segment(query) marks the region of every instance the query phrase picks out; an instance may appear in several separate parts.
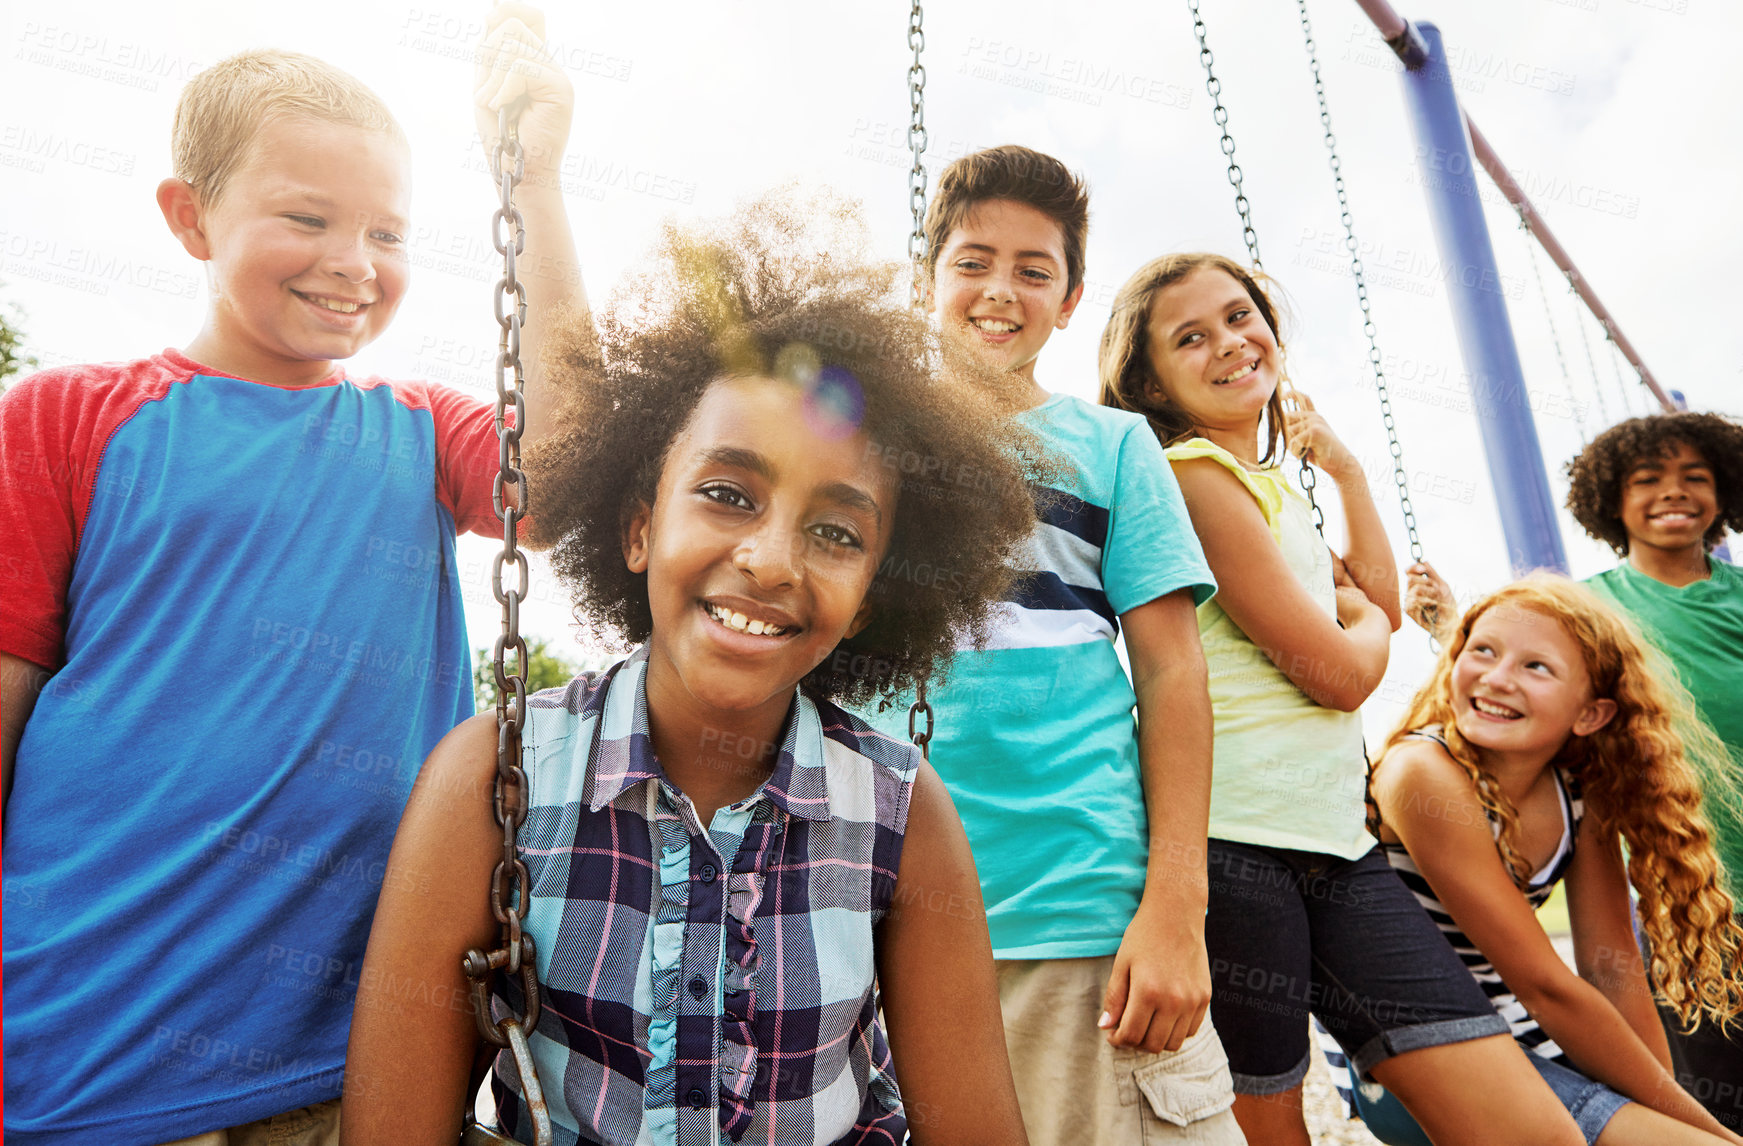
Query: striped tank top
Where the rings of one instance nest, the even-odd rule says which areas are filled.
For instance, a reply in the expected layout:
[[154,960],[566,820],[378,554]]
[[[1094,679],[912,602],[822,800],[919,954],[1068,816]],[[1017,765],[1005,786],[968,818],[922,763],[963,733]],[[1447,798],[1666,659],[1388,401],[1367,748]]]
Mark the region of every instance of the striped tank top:
[[[1547,1060],[1568,1064],[1561,1049],[1530,1015],[1476,944],[1464,933],[1440,901],[1403,844],[1382,842],[1381,846],[1390,865],[1441,930],[1497,1011],[1508,1022],[1512,1035],[1525,1051]],[[1584,811],[1577,780],[1560,768],[1553,769],[1562,811],[1563,833],[1554,854],[1520,889],[1534,910],[1543,906],[1571,864],[1577,835]],[[1325,1055],[1346,1105],[1352,1105],[1348,1082],[1348,1059],[1320,1027]],[[1440,725],[1430,725],[1407,734],[1406,739],[1430,740],[1447,748]],[[1498,840],[1502,826],[1491,814],[1491,830]]]
[[[1390,864],[1445,935],[1499,1013],[1508,1022],[1516,1040],[1528,1051],[1548,1060],[1562,1060],[1563,1052],[1530,1016],[1487,959],[1447,912],[1402,844],[1381,844]],[[1521,890],[1534,910],[1544,905],[1572,862],[1575,841],[1584,809],[1576,781],[1559,767],[1553,771],[1562,809],[1563,833],[1554,854]],[[1409,734],[1409,738],[1429,740],[1447,746],[1438,726],[1429,726]],[[1502,825],[1491,816],[1491,829],[1498,839]]]

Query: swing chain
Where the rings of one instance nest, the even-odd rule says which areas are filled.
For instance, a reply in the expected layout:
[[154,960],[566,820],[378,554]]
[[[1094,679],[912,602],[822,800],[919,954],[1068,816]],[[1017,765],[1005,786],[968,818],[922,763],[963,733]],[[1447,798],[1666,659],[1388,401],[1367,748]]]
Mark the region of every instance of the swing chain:
[[[913,0],[907,39],[914,56],[908,74],[911,117],[908,138],[912,154],[912,165],[909,176],[909,193],[912,227],[908,240],[908,252],[912,265],[911,304],[918,310],[924,307],[928,243],[924,227],[927,203],[928,177],[922,161],[928,142],[928,135],[924,122],[924,91],[926,75],[921,59],[925,44],[921,0]],[[909,737],[925,758],[929,758],[929,745],[934,729],[934,712],[927,699],[926,683],[920,681],[908,715]],[[924,730],[917,730],[916,722],[924,716]]]
[[[1517,209],[1520,227],[1526,237],[1525,247],[1543,307],[1555,354],[1582,444],[1589,443],[1589,436],[1584,417],[1565,358],[1561,341],[1555,323],[1535,250],[1536,240],[1524,209]],[[1596,391],[1596,377],[1593,381]]]
[[1309,503],[1315,529],[1323,540],[1325,532],[1325,520],[1323,510],[1316,498],[1317,473],[1311,464],[1303,459],[1298,470],[1298,482]]
[[[921,750],[923,758],[929,759],[929,745],[934,733],[934,711],[927,698],[926,682],[921,680],[916,689],[916,700],[912,703],[908,716],[908,732],[910,740]],[[924,729],[917,729],[916,722],[919,717],[924,717]]]
[[[1577,286],[1573,272],[1565,272],[1568,284],[1569,293],[1574,296],[1574,308],[1583,346],[1588,362],[1588,370],[1593,382],[1594,393],[1597,397],[1601,418],[1606,428],[1612,423],[1601,387],[1589,336],[1589,331],[1585,318],[1583,299],[1579,298]],[[1626,390],[1618,376],[1617,381],[1624,408],[1624,417],[1628,415]]]
[[1206,87],[1213,101],[1213,117],[1221,132],[1220,147],[1228,162],[1227,177],[1235,192],[1235,203],[1242,225],[1242,236],[1249,253],[1252,269],[1262,271],[1257,232],[1252,221],[1250,203],[1244,193],[1242,170],[1234,159],[1235,143],[1228,129],[1228,111],[1220,101],[1221,83],[1213,71],[1214,56],[1207,42],[1207,29],[1199,10],[1199,0],[1187,0],[1193,18],[1195,35],[1199,46],[1199,58],[1207,76]]
[[[495,314],[501,330],[495,372],[495,423],[499,444],[499,471],[493,483],[493,508],[503,524],[503,547],[492,563],[492,590],[503,609],[502,632],[495,641],[492,666],[497,689],[498,761],[492,811],[501,830],[502,852],[490,880],[490,907],[501,929],[499,948],[488,953],[473,948],[463,959],[463,969],[470,980],[479,1032],[490,1044],[513,1050],[524,1079],[531,1064],[519,1051],[526,1033],[538,1025],[541,1006],[535,970],[535,942],[521,928],[530,893],[530,877],[518,851],[517,831],[525,821],[528,791],[521,741],[526,712],[527,647],[519,627],[519,608],[530,587],[526,554],[517,547],[517,526],[528,506],[526,477],[520,466],[520,441],[525,423],[524,382],[521,343],[527,305],[525,287],[517,275],[517,257],[525,251],[524,219],[513,203],[513,191],[524,176],[524,155],[506,108],[500,111],[493,165],[500,181],[500,206],[492,218],[492,243],[503,257],[504,275],[495,286]],[[497,970],[522,980],[525,1014],[493,1023],[488,979]],[[505,566],[514,569],[513,587],[504,585]],[[508,504],[505,494],[511,486],[515,492],[514,504]],[[515,666],[510,674],[506,660],[512,650]]]
[[911,302],[916,306],[922,305],[924,291],[923,282],[927,253],[927,240],[924,227],[929,177],[921,159],[929,141],[924,121],[924,92],[926,73],[921,61],[925,43],[922,6],[919,0],[913,0],[908,31],[908,43],[913,53],[913,60],[908,72],[908,80],[911,114],[907,140],[913,156],[909,176],[909,194],[912,228],[908,238],[908,253],[914,267]]
[[[1187,0],[1194,22],[1194,31],[1199,47],[1199,58],[1207,77],[1206,87],[1213,100],[1213,117],[1221,132],[1220,147],[1228,162],[1227,177],[1235,192],[1235,203],[1242,225],[1242,236],[1248,251],[1252,269],[1255,274],[1263,274],[1257,231],[1252,221],[1250,203],[1244,193],[1242,170],[1234,160],[1235,143],[1228,128],[1229,113],[1220,101],[1221,83],[1214,71],[1214,56],[1207,43],[1207,30],[1199,9],[1199,0]],[[1317,475],[1304,459],[1298,470],[1298,481],[1308,501],[1316,530],[1324,537],[1324,514],[1316,499]]]
[[1379,347],[1364,270],[1338,151],[1306,0],[1297,0],[1301,27],[1303,31],[1331,171],[1354,282],[1376,388],[1388,441],[1395,483],[1413,561],[1422,562],[1424,554],[1409,488],[1409,481],[1383,366],[1383,356]]
[[[1611,349],[1610,357],[1617,385],[1624,393],[1628,393],[1629,389],[1623,378],[1622,364],[1625,359],[1611,329],[1609,323],[1604,323],[1605,339]],[[1632,363],[1628,363],[1629,369],[1635,373],[1635,383],[1644,389],[1645,384],[1638,371]],[[1653,413],[1653,399],[1645,398],[1648,415]]]

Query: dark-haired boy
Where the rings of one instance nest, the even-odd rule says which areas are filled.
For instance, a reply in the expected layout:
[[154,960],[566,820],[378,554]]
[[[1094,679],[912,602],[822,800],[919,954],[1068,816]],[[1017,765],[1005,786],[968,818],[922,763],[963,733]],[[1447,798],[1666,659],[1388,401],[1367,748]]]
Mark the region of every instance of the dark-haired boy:
[[[0,627],[5,808],[6,1139],[19,1143],[336,1145],[338,1101],[353,994],[394,831],[422,758],[474,706],[454,542],[457,530],[493,531],[497,444],[490,408],[447,387],[349,378],[341,365],[386,329],[405,291],[410,164],[404,136],[380,97],[340,70],[296,52],[252,51],[221,61],[194,78],[182,95],[171,140],[175,173],[156,190],[164,220],[213,285],[204,327],[185,347],[131,362],[52,369],[19,382],[0,401],[0,542],[15,582]],[[566,77],[537,54],[540,18],[523,4],[493,12],[476,82],[479,131],[492,139],[499,105],[517,104],[528,179],[519,202],[527,222],[528,362],[556,304],[573,300],[573,249],[555,176],[574,103]]]
[[[1586,579],[1594,590],[1632,617],[1674,666],[1702,716],[1728,748],[1735,776],[1743,783],[1743,611],[1743,571],[1710,555],[1727,530],[1743,531],[1743,425],[1717,414],[1684,412],[1631,419],[1606,430],[1569,464],[1568,508],[1591,536],[1610,545],[1623,560],[1613,569]],[[1673,1018],[1665,1023],[1679,1082],[1729,1128],[1743,1130],[1743,1041],[1706,1022],[1694,1035],[1683,1034]],[[1706,807],[1733,898],[1743,905],[1743,822],[1724,802],[1713,800]]]
[[[952,792],[970,837],[988,909],[1012,1066],[1030,1140],[1040,1146],[1169,1141],[1240,1143],[1225,1056],[1207,1018],[1211,986],[1204,942],[1211,713],[1194,607],[1215,589],[1169,466],[1143,418],[1044,390],[1035,379],[1036,359],[1053,331],[1067,326],[1082,296],[1088,192],[1058,159],[1007,145],[966,156],[944,170],[928,215],[928,301],[945,338],[1004,369],[1009,388],[987,400],[1005,402],[1061,463],[1061,473],[1036,492],[1040,519],[1020,579],[987,649],[963,648],[930,699],[937,716],[931,758]],[[1123,631],[1131,665],[1128,682],[1113,641]],[[887,731],[905,731],[901,709],[878,718]]]

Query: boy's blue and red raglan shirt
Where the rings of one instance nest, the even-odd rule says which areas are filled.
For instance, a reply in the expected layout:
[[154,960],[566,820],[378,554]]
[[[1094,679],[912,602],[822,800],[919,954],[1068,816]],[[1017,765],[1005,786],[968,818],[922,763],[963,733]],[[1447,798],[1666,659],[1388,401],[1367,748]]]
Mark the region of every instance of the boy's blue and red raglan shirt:
[[310,388],[282,388],[216,375],[172,350],[137,362],[51,370],[21,381],[0,399],[0,558],[8,601],[0,622],[0,649],[52,671],[25,728],[4,819],[5,1136],[16,1143],[160,1143],[337,1097],[362,955],[397,821],[424,755],[474,707],[455,546],[457,529],[492,532],[496,446],[491,411],[446,387],[334,377]]

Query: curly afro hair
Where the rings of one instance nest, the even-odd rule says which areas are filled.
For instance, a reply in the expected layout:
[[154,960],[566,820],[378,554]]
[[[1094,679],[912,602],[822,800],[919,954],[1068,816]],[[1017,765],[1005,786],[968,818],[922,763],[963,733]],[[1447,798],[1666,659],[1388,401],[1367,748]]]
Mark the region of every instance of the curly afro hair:
[[1719,513],[1703,539],[1709,550],[1719,543],[1726,529],[1743,532],[1743,426],[1719,414],[1685,412],[1633,418],[1614,425],[1596,438],[1565,467],[1571,484],[1566,507],[1590,536],[1611,546],[1619,556],[1628,554],[1629,544],[1621,517],[1622,487],[1627,475],[1647,461],[1669,457],[1679,444],[1686,444],[1702,456],[1713,472]]
[[653,632],[646,577],[625,567],[623,529],[636,508],[653,505],[666,455],[711,385],[724,377],[768,377],[806,385],[809,396],[839,404],[841,378],[851,378],[847,409],[864,399],[858,427],[870,438],[866,450],[895,472],[898,500],[893,535],[871,586],[872,620],[854,639],[842,641],[801,683],[810,694],[845,704],[863,704],[941,677],[961,635],[983,639],[994,607],[1011,583],[1010,562],[1034,526],[1036,509],[1028,480],[1053,468],[1038,440],[1008,417],[1011,382],[952,352],[906,300],[907,269],[866,259],[867,235],[856,206],[825,196],[802,200],[777,192],[740,207],[730,219],[692,228],[668,223],[651,259],[616,292],[596,328],[587,316],[569,316],[552,333],[547,370],[557,396],[554,431],[527,454],[534,540],[551,545],[554,572],[573,598],[576,619],[598,637],[640,644]]

